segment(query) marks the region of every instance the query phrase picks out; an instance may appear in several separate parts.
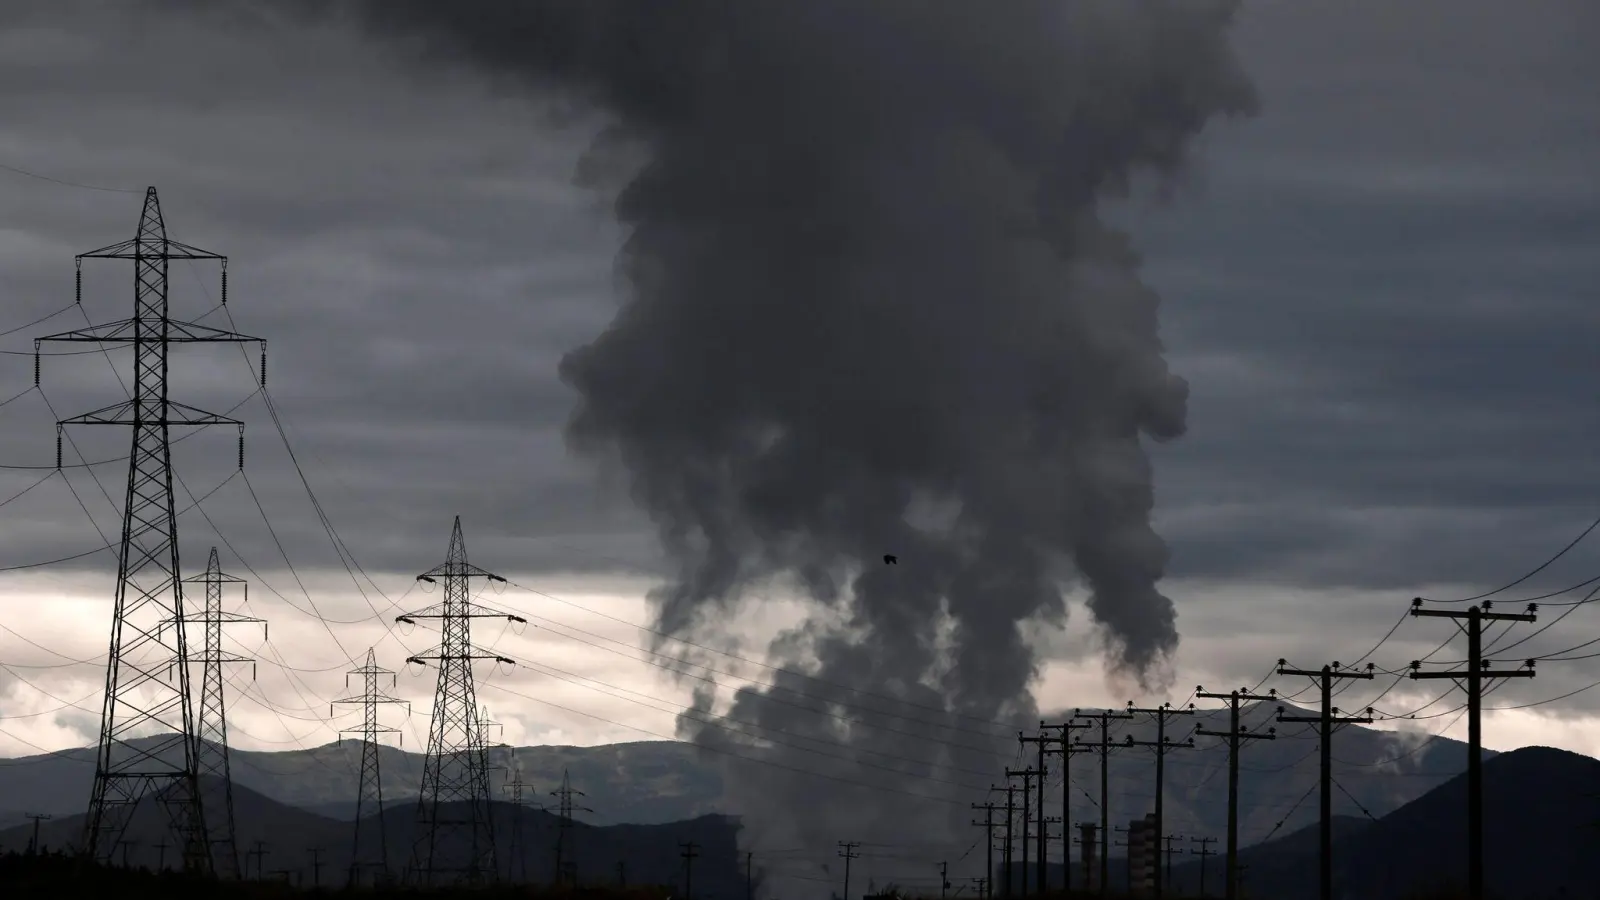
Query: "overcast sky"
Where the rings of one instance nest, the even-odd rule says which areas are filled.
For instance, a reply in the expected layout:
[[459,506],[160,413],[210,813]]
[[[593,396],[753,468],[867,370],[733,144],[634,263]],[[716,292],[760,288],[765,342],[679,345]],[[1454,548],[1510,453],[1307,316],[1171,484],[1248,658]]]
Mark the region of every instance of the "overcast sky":
[[[41,392],[31,392],[32,338],[130,314],[127,264],[87,263],[82,311],[72,304],[74,254],[133,236],[144,186],[157,185],[172,237],[231,257],[228,308],[203,322],[268,339],[268,387],[300,468],[358,570],[347,572],[252,381],[256,349],[184,348],[173,353],[174,397],[247,421],[246,480],[236,477],[232,431],[204,432],[178,445],[179,504],[223,486],[180,520],[186,567],[197,572],[217,544],[226,570],[251,580],[249,612],[270,620],[270,641],[240,626],[235,649],[261,655],[254,682],[242,666],[232,705],[233,738],[243,748],[286,748],[331,740],[325,714],[354,658],[373,645],[415,707],[405,745],[423,735],[432,681],[401,664],[431,636],[391,629],[395,613],[435,602],[412,578],[443,560],[453,515],[462,515],[471,559],[515,583],[480,599],[535,625],[521,635],[485,622],[478,638],[528,665],[486,675],[480,696],[513,743],[595,743],[669,736],[688,691],[644,661],[645,592],[660,564],[651,529],[618,483],[568,453],[561,432],[575,399],[555,374],[561,354],[598,336],[618,306],[613,261],[624,237],[601,195],[573,185],[576,166],[598,120],[581,112],[560,119],[516,90],[461,70],[405,70],[362,35],[338,27],[234,26],[177,14],[133,17],[55,0],[0,13],[0,165],[0,219],[0,333],[60,313],[0,339],[1,446],[0,500],[39,484],[0,508],[0,569],[89,552],[117,533],[125,470],[118,462],[54,475],[53,420],[115,402],[122,388],[99,353],[44,359]],[[1122,208],[1163,300],[1162,330],[1173,369],[1191,382],[1189,434],[1155,450],[1158,528],[1174,552],[1164,589],[1179,608],[1178,694],[1131,698],[1106,682],[1086,614],[1036,639],[1049,658],[1035,693],[1043,709],[1183,699],[1190,686],[1254,686],[1281,656],[1302,668],[1359,658],[1399,620],[1413,595],[1455,600],[1504,585],[1555,553],[1599,515],[1593,393],[1600,224],[1599,14],[1586,2],[1247,2],[1234,38],[1263,99],[1260,116],[1207,129],[1199,167],[1169,204],[1145,197]],[[0,572],[0,754],[17,755],[93,741],[116,559],[106,551],[56,565]],[[1529,710],[1490,714],[1484,740],[1497,749],[1539,743],[1598,753],[1599,688]],[[1550,699],[1600,681],[1599,659],[1541,665],[1536,680],[1509,683],[1488,702],[1506,707]],[[1600,535],[1495,600],[1504,605],[1586,580],[1600,563]],[[1441,620],[1410,620],[1371,660],[1392,669],[1433,650],[1453,629]],[[1506,657],[1550,654],[1596,638],[1596,612],[1583,606]],[[215,267],[172,272],[174,314],[198,318],[218,302]],[[125,455],[126,431],[76,429],[67,463]],[[770,596],[746,613],[752,634],[771,634],[794,608]],[[1377,707],[1403,714],[1438,695],[1402,682]],[[1461,736],[1466,724],[1447,716],[1409,726]],[[1383,678],[1340,699],[1348,710],[1389,685]],[[762,670],[730,656],[718,681]],[[108,355],[126,380],[128,350]]]

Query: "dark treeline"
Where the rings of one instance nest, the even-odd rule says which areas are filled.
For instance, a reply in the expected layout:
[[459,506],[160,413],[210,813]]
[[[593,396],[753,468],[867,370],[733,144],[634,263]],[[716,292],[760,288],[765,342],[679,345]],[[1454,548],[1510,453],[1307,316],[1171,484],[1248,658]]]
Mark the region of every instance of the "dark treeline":
[[[337,888],[315,890],[281,880],[224,882],[168,870],[159,872],[144,868],[112,867],[86,862],[77,856],[60,852],[33,854],[12,852],[0,854],[0,880],[6,900],[60,900],[64,896],[114,897],[118,900],[185,900],[189,898],[280,898],[304,894],[360,896],[366,898],[469,895],[480,900],[500,898],[562,898],[566,900],[670,900],[678,893],[668,886],[550,888],[524,885],[493,886],[467,889]],[[1036,900],[1125,900],[1132,896],[1118,892],[1108,897],[1092,891],[1064,893],[1058,890],[1032,896]],[[1448,890],[1413,894],[1413,900],[1458,900],[1466,894]],[[921,895],[891,889],[872,898],[913,898]],[[1184,900],[1202,895],[1187,892],[1167,895],[1172,900]],[[1273,900],[1267,896],[1259,896],[1255,900]]]
[[341,888],[314,890],[285,881],[221,881],[170,871],[114,867],[85,862],[78,856],[59,852],[36,854],[0,853],[0,880],[6,900],[60,900],[65,896],[114,897],[118,900],[184,900],[188,898],[277,898],[310,893],[321,895],[355,895],[376,900],[380,898],[425,895],[439,898],[464,893],[483,900],[498,898],[560,897],[575,900],[667,900],[674,892],[666,886],[549,888],[521,885],[465,889]]

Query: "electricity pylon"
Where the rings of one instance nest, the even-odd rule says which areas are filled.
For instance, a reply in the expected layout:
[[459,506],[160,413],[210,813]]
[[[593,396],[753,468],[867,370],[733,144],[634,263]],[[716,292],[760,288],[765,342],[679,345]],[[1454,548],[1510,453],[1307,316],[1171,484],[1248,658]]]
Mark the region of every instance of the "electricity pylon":
[[589,808],[575,805],[572,798],[585,796],[584,792],[571,788],[569,771],[564,769],[561,787],[550,794],[558,798],[558,831],[555,858],[555,874],[554,883],[575,887],[577,880],[576,854],[571,835],[574,813],[579,812],[594,812]]
[[221,646],[222,629],[225,624],[257,623],[266,628],[265,620],[237,613],[224,612],[221,607],[223,584],[239,584],[246,593],[249,588],[243,579],[222,573],[217,550],[212,547],[205,574],[184,579],[184,583],[201,583],[205,585],[205,607],[201,614],[187,616],[184,621],[189,624],[203,624],[205,632],[202,666],[202,688],[198,724],[197,760],[201,779],[200,790],[209,833],[213,865],[219,875],[236,881],[241,877],[237,847],[222,670],[224,664],[253,663],[252,658],[224,651]]
[[[378,683],[382,676],[389,675],[392,688],[395,682],[394,672],[376,665],[374,649],[369,648],[364,665],[347,672],[346,687],[352,674],[363,677],[363,690],[359,696],[336,700],[329,706],[341,704],[362,704],[363,724],[357,729],[342,729],[339,734],[360,733],[362,745],[362,754],[353,829],[351,860],[347,878],[350,885],[355,887],[361,867],[373,867],[380,873],[376,878],[387,879],[389,870],[380,773],[378,735],[383,734],[397,734],[403,744],[403,734],[396,728],[378,725],[377,706],[384,704],[405,704],[409,717],[410,703],[382,693]],[[375,810],[374,821],[377,832],[377,852],[374,859],[363,853],[362,834],[362,820],[364,815]]]
[[512,810],[512,830],[510,840],[511,863],[508,874],[513,883],[526,884],[528,880],[526,861],[527,849],[524,844],[523,835],[524,806],[528,803],[525,791],[529,784],[523,780],[521,761],[513,749],[510,761],[511,775],[503,789],[511,794]]
[[77,298],[81,301],[83,259],[126,259],[135,262],[133,317],[36,339],[35,384],[39,385],[39,345],[45,341],[132,345],[135,350],[133,388],[127,401],[57,422],[57,464],[61,465],[62,429],[69,424],[132,426],[132,437],[96,769],[81,850],[92,859],[108,863],[140,799],[153,788],[166,808],[188,871],[212,871],[200,791],[195,721],[190,684],[169,434],[172,426],[236,425],[240,434],[240,468],[243,461],[243,422],[170,401],[168,394],[168,355],[172,343],[256,342],[260,339],[169,318],[168,271],[171,260],[218,260],[222,269],[222,301],[226,302],[226,257],[168,239],[154,186],[146,192],[137,234],[131,239],[77,256]]
[[444,602],[396,618],[397,622],[413,624],[420,619],[439,619],[442,639],[436,655],[408,657],[408,663],[436,664],[439,672],[417,816],[417,838],[406,872],[407,880],[427,885],[447,883],[442,875],[453,874],[451,882],[474,884],[497,877],[497,872],[487,760],[481,715],[475,699],[474,660],[490,660],[515,666],[515,661],[502,656],[474,652],[471,637],[471,621],[476,618],[500,618],[525,625],[525,619],[482,607],[470,600],[469,580],[478,577],[504,583],[506,579],[468,563],[459,515],[454,524],[446,562],[417,577],[427,583],[444,580]]

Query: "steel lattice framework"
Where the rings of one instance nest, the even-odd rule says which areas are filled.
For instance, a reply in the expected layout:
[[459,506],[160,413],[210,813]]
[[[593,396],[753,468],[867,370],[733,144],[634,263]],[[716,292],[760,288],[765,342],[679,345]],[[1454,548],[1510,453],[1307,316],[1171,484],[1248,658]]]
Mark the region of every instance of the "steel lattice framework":
[[57,423],[57,463],[60,468],[62,428],[69,424],[130,426],[132,437],[96,770],[81,851],[93,859],[109,862],[140,799],[153,790],[163,802],[188,870],[212,871],[199,782],[199,761],[189,670],[169,436],[172,427],[230,424],[240,428],[240,467],[243,461],[243,422],[173,402],[168,395],[168,355],[172,343],[256,342],[260,339],[169,318],[168,271],[172,260],[218,260],[222,269],[222,302],[226,302],[226,257],[168,239],[154,186],[147,189],[135,238],[77,256],[79,303],[83,259],[126,259],[134,262],[134,313],[131,318],[36,339],[35,384],[39,382],[38,345],[47,340],[133,346],[135,375],[129,400]]
[[[403,737],[399,729],[380,725],[377,718],[378,706],[388,704],[405,704],[409,715],[410,703],[385,694],[379,686],[380,679],[387,675],[393,688],[396,673],[376,665],[374,649],[369,648],[364,665],[348,672],[346,682],[348,687],[350,676],[359,675],[363,680],[363,690],[359,696],[337,700],[332,704],[358,704],[362,705],[363,721],[359,729],[342,729],[340,735],[358,733],[362,742],[362,753],[352,841],[352,850],[348,881],[351,886],[357,885],[361,868],[375,870],[374,882],[386,881],[389,876],[389,864],[383,808],[378,737],[382,734],[394,734]],[[363,815],[373,815],[373,826],[376,832],[376,851],[372,852],[370,837],[364,844],[362,825]]]
[[198,764],[202,802],[208,828],[214,870],[221,876],[236,880],[241,877],[236,836],[224,693],[223,665],[254,662],[250,657],[224,651],[221,646],[224,624],[262,623],[265,634],[265,620],[222,610],[223,584],[238,584],[247,593],[248,587],[244,580],[221,572],[217,549],[212,547],[205,574],[184,579],[185,583],[205,584],[205,606],[203,614],[186,617],[189,624],[202,624],[205,629],[203,657],[198,660],[202,665],[202,686],[198,725]]
[[483,717],[476,703],[473,663],[482,659],[514,665],[513,659],[474,651],[471,638],[471,621],[476,618],[498,618],[525,625],[525,619],[474,604],[470,595],[470,580],[477,577],[504,584],[506,579],[468,563],[460,516],[455,518],[446,562],[418,576],[419,581],[444,584],[444,602],[396,618],[397,622],[412,624],[421,619],[439,619],[442,638],[436,655],[409,656],[408,663],[437,665],[438,678],[417,816],[417,839],[406,872],[407,880],[425,885],[479,883],[495,879],[498,875]]
[[503,790],[510,794],[513,807],[511,811],[511,823],[512,827],[509,850],[511,858],[508,874],[514,883],[528,883],[526,859],[527,852],[523,838],[523,828],[524,808],[528,802],[525,790],[530,786],[522,777],[521,761],[512,749],[510,762],[511,776],[503,786]]
[[594,812],[589,808],[575,805],[572,798],[585,796],[584,792],[572,788],[568,770],[564,769],[561,787],[550,794],[558,799],[558,828],[555,852],[554,884],[577,888],[577,872],[576,855],[572,832],[575,812]]

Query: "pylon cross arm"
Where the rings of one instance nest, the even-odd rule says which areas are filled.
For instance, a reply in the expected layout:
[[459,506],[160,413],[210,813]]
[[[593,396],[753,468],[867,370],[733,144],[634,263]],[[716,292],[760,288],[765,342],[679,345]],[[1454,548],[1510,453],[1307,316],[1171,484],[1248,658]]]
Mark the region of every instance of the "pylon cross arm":
[[[77,416],[58,420],[58,425],[166,425],[170,426],[243,425],[240,420],[208,412],[169,400],[160,417],[153,420],[148,416],[140,415],[140,401],[127,400]],[[172,417],[174,411],[180,412],[180,416]]]
[[482,577],[501,582],[506,584],[506,579],[470,563],[447,561],[418,576],[418,580],[425,579],[431,580],[442,577]]

